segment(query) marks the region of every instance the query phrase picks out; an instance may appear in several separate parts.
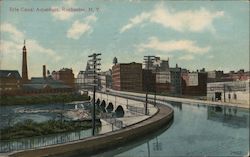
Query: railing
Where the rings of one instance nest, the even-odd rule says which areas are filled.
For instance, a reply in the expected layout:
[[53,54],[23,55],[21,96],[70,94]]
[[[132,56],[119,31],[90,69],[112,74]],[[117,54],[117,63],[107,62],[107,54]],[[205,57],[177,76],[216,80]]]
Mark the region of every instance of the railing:
[[70,142],[86,138],[91,136],[91,129],[87,129],[89,130],[83,130],[75,132],[65,133],[55,134],[44,136],[40,136],[28,138],[24,138],[11,140],[1,140],[0,143],[0,152],[3,153],[15,151],[20,150],[32,149],[54,145],[63,143]]
[[102,113],[101,116],[101,118],[112,125],[112,131],[121,129],[122,127],[123,129],[123,121],[119,120],[114,117],[113,117],[112,113]]
[[140,107],[129,105],[127,105],[127,109],[132,112],[143,114],[145,114],[145,108],[144,107]]

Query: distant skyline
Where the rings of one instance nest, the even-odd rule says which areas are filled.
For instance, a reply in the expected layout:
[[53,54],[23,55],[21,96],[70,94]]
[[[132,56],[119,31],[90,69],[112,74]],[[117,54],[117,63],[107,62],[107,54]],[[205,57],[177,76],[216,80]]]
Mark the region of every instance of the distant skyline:
[[1,43],[0,48],[0,69],[5,70],[18,70],[21,75],[23,41],[26,40],[26,44],[28,60],[28,69],[29,77],[33,77],[42,76],[42,65],[46,65],[49,71],[58,70],[62,68],[72,68],[75,75],[80,71],[85,69],[89,55],[95,52],[102,53],[101,69],[104,71],[112,67],[112,62],[114,57],[118,57],[118,63],[138,62],[142,64],[144,55],[155,55],[160,57],[164,60],[170,59],[170,67],[174,67],[176,63],[181,67],[193,71],[204,68],[208,71],[213,70],[221,70],[226,71],[244,69],[249,72],[249,1],[151,1],[129,0],[121,2],[115,1],[84,1],[76,0],[54,1],[46,0],[42,1],[28,0],[11,0],[13,1],[2,0],[0,3],[0,32],[1,30],[0,39]]

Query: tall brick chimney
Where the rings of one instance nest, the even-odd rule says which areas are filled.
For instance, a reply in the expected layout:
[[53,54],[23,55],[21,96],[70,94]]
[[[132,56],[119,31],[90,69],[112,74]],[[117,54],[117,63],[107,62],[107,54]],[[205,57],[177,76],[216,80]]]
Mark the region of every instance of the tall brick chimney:
[[45,80],[46,76],[46,65],[43,65],[43,77]]
[[27,82],[28,81],[28,77],[27,62],[27,53],[25,45],[25,41],[24,39],[23,53],[22,68],[22,80],[23,82]]

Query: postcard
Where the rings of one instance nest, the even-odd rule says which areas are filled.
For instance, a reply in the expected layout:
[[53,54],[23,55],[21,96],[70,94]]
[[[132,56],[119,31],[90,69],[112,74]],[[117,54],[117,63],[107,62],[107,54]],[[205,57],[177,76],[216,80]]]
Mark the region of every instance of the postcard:
[[249,56],[249,0],[234,1],[156,0],[48,0],[0,0],[0,136],[0,156],[37,157],[51,156],[80,157],[88,156],[143,157],[218,156],[249,156],[249,89],[250,85]]

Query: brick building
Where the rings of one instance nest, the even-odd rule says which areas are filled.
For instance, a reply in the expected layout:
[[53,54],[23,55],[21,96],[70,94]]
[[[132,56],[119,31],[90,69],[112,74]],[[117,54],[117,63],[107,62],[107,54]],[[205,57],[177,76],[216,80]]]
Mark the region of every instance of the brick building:
[[156,91],[159,93],[170,93],[171,83],[171,77],[169,69],[165,71],[162,71],[156,72]]
[[64,68],[58,71],[53,71],[52,74],[52,78],[55,80],[59,80],[63,81],[66,85],[68,85],[72,87],[74,87],[75,80],[74,79],[74,75],[72,69]]
[[121,63],[117,64],[112,67],[112,89],[116,90],[125,91],[133,91],[135,92],[142,91],[142,65],[141,63],[137,63],[133,62],[131,63]]
[[177,64],[175,68],[170,68],[171,84],[170,93],[173,95],[181,95],[182,93],[182,88],[181,73],[181,68],[177,67],[179,66]]
[[204,96],[206,95],[207,85],[207,78],[208,74],[205,72],[189,72],[187,73],[182,73],[182,94],[185,95],[200,96]]
[[21,88],[21,81],[22,79],[18,71],[16,70],[0,70],[0,95],[7,94],[16,94]]
[[142,72],[142,81],[143,91],[147,91],[148,89],[148,92],[155,92],[156,84],[155,85],[156,81],[156,74],[151,71],[153,70],[147,70],[143,69]]

